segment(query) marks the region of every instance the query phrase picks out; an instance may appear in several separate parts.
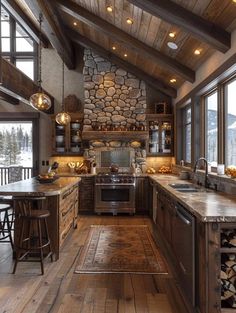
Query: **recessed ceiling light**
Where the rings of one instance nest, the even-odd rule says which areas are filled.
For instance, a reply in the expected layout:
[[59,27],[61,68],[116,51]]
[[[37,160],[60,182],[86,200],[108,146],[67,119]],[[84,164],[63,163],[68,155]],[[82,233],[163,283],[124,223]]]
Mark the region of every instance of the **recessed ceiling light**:
[[200,55],[201,54],[201,50],[197,49],[194,51],[195,56],[196,55]]
[[170,83],[176,83],[177,80],[175,78],[171,78],[173,79],[170,79]]
[[169,35],[169,37],[174,38],[175,37],[175,33],[174,32],[170,32]]
[[174,50],[178,49],[178,45],[176,43],[172,42],[168,42],[167,44],[169,48]]
[[108,12],[112,12],[113,10],[112,6],[107,6],[106,9]]
[[116,50],[116,47],[114,46],[112,46],[112,50]]
[[131,18],[127,18],[127,21],[126,19],[127,24],[132,25],[133,24],[133,20]]
[[231,0],[235,3],[236,3],[236,0]]
[[74,22],[73,25],[76,26],[77,26],[77,22]]
[[124,56],[125,57],[129,56],[125,53]]

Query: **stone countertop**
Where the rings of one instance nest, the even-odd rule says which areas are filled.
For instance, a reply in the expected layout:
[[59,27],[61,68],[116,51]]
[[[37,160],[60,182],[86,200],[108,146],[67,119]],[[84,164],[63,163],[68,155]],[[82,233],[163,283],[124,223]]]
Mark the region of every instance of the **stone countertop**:
[[81,179],[78,177],[60,177],[60,178],[56,180],[52,183],[46,183],[42,184],[38,182],[36,178],[33,178],[16,182],[2,186],[0,186],[0,195],[26,196],[33,196],[38,193],[42,193],[46,196],[52,196],[59,195],[69,188],[76,184],[78,184]]
[[89,174],[91,173],[87,174],[80,174],[69,172],[60,172],[62,173],[57,173],[58,176],[63,177],[92,177],[97,175],[95,174]]
[[180,192],[169,186],[170,183],[191,183],[191,181],[180,180],[178,176],[170,175],[163,175],[152,175],[148,176],[152,179],[152,181],[158,184],[166,190],[172,196],[180,203],[190,211],[196,217],[203,222],[236,222],[236,196],[232,195],[229,195],[225,193],[202,188],[200,192]]

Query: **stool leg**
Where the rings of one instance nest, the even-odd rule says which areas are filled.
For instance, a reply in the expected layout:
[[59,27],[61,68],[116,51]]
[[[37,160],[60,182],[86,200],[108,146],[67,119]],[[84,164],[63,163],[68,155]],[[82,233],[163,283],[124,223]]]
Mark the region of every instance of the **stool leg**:
[[49,243],[49,250],[51,261],[52,263],[53,261],[53,254],[51,246],[51,241],[49,235],[48,227],[46,218],[44,219],[45,231],[46,235],[46,239]]
[[42,244],[43,246],[42,238],[41,223],[41,221],[39,220],[37,221],[38,227],[38,233],[39,241],[40,259],[41,269],[42,275],[44,275],[44,271],[43,256],[43,251]]
[[13,242],[11,232],[11,227],[9,219],[8,212],[6,212],[6,222],[9,235],[9,237],[12,248],[13,250]]
[[23,238],[24,230],[25,222],[26,221],[22,220],[22,226],[21,228],[19,241],[17,245],[15,247],[16,251],[16,255],[15,262],[13,270],[13,273],[14,275],[17,267],[18,261],[20,257],[21,250],[20,246],[21,248],[23,243]]

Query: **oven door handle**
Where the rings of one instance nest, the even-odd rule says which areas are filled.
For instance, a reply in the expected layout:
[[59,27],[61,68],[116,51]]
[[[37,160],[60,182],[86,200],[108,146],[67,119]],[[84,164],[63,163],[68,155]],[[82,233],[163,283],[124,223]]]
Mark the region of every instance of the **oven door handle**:
[[96,183],[95,186],[135,186],[135,183]]

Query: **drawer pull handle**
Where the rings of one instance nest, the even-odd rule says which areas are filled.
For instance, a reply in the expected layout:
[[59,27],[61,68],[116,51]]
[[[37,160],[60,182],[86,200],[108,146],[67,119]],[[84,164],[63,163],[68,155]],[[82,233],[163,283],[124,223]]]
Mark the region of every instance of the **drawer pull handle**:
[[64,217],[66,215],[70,212],[74,205],[73,203],[69,208],[68,210],[62,212],[62,216]]

